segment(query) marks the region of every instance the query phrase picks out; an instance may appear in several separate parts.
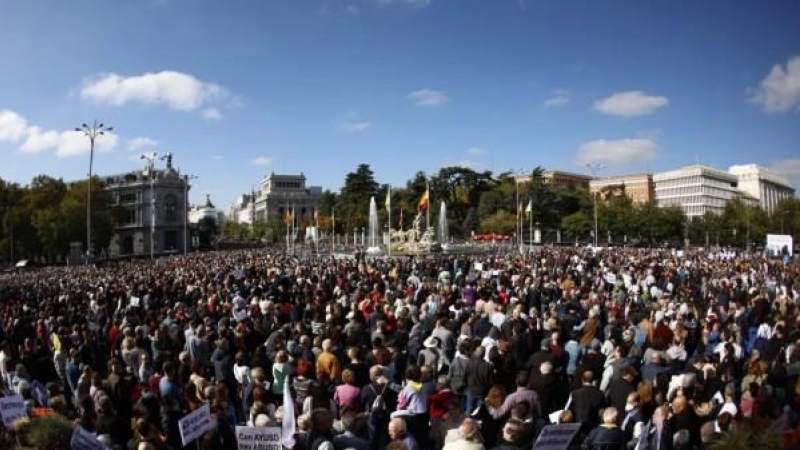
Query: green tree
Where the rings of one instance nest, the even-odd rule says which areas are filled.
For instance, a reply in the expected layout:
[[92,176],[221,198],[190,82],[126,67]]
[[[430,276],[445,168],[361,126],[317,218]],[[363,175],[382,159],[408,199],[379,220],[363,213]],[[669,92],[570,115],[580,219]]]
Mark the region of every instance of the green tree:
[[516,229],[516,215],[504,210],[500,210],[484,218],[480,221],[479,230],[482,233],[491,233],[507,235],[513,235]]
[[[369,165],[365,164],[360,164],[355,172],[348,173],[345,179],[345,183],[340,195],[340,200],[337,205],[337,222],[341,222],[344,232],[357,228],[366,227],[368,219],[368,211],[370,198],[373,196],[378,197],[380,186],[374,179],[374,174]],[[341,219],[338,217],[341,212]]]
[[[571,237],[576,240],[584,240],[589,236],[592,229],[592,224],[588,216],[582,212],[575,212],[563,218],[560,225],[566,236]],[[566,241],[568,239],[562,239]]]

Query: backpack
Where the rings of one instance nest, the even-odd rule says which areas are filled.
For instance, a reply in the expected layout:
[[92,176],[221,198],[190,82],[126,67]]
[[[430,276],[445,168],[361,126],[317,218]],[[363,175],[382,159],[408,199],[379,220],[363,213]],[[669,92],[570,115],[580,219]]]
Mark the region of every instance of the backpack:
[[388,385],[384,385],[383,389],[379,395],[376,391],[373,384],[368,385],[372,391],[376,396],[369,408],[368,411],[371,414],[385,415],[387,412],[387,407],[383,395]]

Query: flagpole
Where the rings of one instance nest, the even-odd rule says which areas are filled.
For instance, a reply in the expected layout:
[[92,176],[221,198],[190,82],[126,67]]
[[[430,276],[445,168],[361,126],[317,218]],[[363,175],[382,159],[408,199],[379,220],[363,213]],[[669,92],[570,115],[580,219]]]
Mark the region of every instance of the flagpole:
[[387,224],[388,222],[387,231],[387,253],[390,258],[391,256],[391,186],[389,186],[387,196],[388,194],[387,201],[387,211],[388,217]]
[[314,235],[315,241],[315,250],[318,258],[319,252],[319,239],[320,235],[319,218],[319,213],[318,209],[315,208],[315,231]]
[[331,250],[331,254],[333,257],[335,250],[336,239],[335,228],[335,211],[336,210],[332,211],[332,228],[331,233],[332,239]]

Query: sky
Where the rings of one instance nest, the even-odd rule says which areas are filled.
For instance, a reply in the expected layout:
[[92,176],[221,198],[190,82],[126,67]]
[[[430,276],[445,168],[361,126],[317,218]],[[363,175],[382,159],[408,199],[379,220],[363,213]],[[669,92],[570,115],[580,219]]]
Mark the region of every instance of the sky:
[[115,128],[97,140],[93,171],[102,175],[142,169],[142,152],[173,153],[174,164],[184,173],[195,175],[190,201],[202,202],[207,194],[223,208],[270,173],[304,173],[308,184],[340,190],[346,174],[362,163],[370,164],[378,182],[401,186],[419,170],[432,173],[447,165],[463,165],[479,170],[529,172],[534,167],[588,173],[587,165],[600,164],[599,176],[669,170],[698,163],[725,169],[732,164],[755,163],[778,170],[800,188],[800,1],[727,1],[379,0],[0,0],[0,178],[26,184],[38,173],[74,180],[88,176],[88,138],[69,130],[95,119]]

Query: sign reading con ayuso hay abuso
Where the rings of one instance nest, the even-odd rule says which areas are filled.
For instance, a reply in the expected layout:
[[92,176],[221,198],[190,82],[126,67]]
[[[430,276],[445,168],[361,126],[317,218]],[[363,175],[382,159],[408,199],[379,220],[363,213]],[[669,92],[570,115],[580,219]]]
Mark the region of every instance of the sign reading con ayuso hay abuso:
[[236,436],[238,444],[238,450],[282,450],[281,436],[281,427],[258,427],[236,426]]
[[103,444],[97,440],[96,434],[88,432],[80,426],[76,426],[73,432],[70,445],[72,450],[107,450]]
[[576,424],[571,423],[569,424],[549,425],[544,428],[534,445],[532,450],[564,450],[568,449],[571,443],[581,426],[580,422]]
[[0,414],[2,417],[3,423],[6,427],[10,427],[17,418],[22,417],[26,415],[26,406],[21,396],[17,395],[13,395],[0,398]]
[[206,432],[214,428],[213,420],[210,413],[210,409],[208,405],[203,405],[202,407],[185,416],[179,420],[179,427],[182,443],[184,446],[200,437]]

